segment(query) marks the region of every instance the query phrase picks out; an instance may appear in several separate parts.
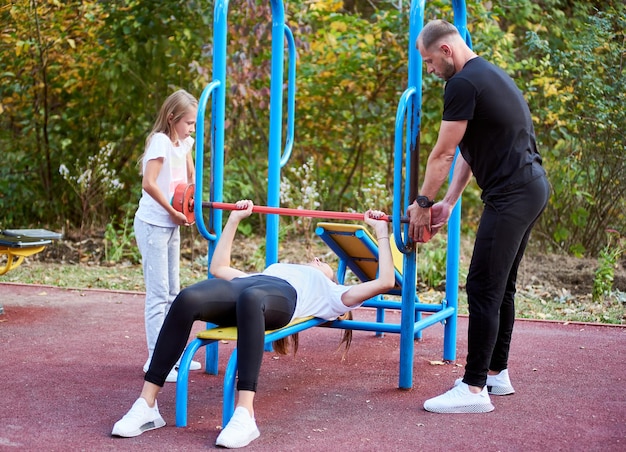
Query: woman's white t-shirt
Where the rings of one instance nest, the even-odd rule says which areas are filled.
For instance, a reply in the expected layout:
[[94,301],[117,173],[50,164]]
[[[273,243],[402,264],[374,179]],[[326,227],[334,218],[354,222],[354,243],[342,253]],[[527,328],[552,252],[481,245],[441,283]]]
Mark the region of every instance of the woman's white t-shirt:
[[328,320],[332,320],[348,311],[358,307],[358,305],[349,307],[343,304],[341,298],[344,293],[349,290],[351,286],[340,285],[333,282],[320,270],[308,265],[280,263],[276,263],[267,267],[262,274],[283,279],[289,283],[297,291],[297,303],[292,319],[310,316],[314,316]]
[[[163,166],[157,178],[157,185],[167,199],[172,199],[177,184],[187,184],[187,154],[191,151],[194,141],[193,137],[188,137],[184,140],[180,141],[178,146],[174,145],[169,137],[163,133],[155,133],[150,140],[143,159],[143,169],[144,173],[148,161],[159,158],[163,158]],[[176,227],[168,212],[147,193],[143,189],[136,216],[143,221],[153,225],[165,227]]]

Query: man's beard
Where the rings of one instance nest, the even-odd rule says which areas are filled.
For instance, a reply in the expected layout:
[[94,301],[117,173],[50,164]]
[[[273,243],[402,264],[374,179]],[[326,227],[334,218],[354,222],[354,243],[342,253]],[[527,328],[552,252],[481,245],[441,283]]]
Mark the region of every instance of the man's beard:
[[444,68],[442,72],[442,77],[446,82],[456,74],[456,70],[454,64],[452,63],[447,63],[446,61]]

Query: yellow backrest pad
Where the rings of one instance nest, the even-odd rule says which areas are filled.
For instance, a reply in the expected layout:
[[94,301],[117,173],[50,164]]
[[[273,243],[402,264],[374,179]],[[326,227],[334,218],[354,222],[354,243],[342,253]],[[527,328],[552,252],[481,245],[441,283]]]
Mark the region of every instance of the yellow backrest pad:
[[[328,223],[324,222],[317,225],[331,232],[339,232],[345,234],[333,234],[333,238],[342,249],[351,257],[356,261],[358,265],[370,279],[375,279],[377,274],[378,264],[377,259],[374,261],[358,260],[361,259],[375,259],[375,257],[360,239],[355,236],[357,230],[361,230],[366,235],[370,237],[373,242],[377,244],[377,240],[372,235],[366,227],[356,224],[348,224]],[[395,268],[401,275],[403,267],[403,255],[396,246],[393,234],[390,234],[390,244]]]

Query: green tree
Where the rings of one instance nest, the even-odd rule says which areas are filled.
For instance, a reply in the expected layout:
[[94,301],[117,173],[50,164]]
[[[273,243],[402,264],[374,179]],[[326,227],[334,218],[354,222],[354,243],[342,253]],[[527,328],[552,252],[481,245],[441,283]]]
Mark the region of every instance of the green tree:
[[[108,224],[121,225],[132,212],[141,192],[136,162],[162,101],[172,90],[182,87],[197,95],[212,80],[212,5],[196,1],[125,0],[120,2],[36,0],[14,0],[0,7],[0,139],[4,162],[0,172],[0,227],[90,227],[101,230]],[[555,192],[536,230],[535,238],[565,252],[596,254],[606,240],[604,229],[624,230],[624,134],[624,3],[574,0],[503,0],[488,2],[468,1],[468,26],[476,52],[507,70],[525,94],[533,113],[539,143]],[[372,202],[385,209],[390,208],[394,121],[399,97],[406,87],[408,38],[408,2],[381,1],[291,0],[284,5],[297,48],[296,131],[293,156],[282,175],[296,188],[298,168],[313,159],[308,178],[315,183],[324,210],[361,210]],[[241,0],[231,4],[229,13],[226,139],[227,167],[226,196],[265,200],[269,111],[271,16],[269,2]],[[423,79],[421,170],[436,139],[442,111],[442,82],[426,74]],[[78,190],[68,182],[88,171],[101,150],[111,150],[106,160],[119,188],[111,192],[99,187]],[[478,188],[471,184],[463,197],[464,227],[471,229],[481,207]],[[426,21],[436,17],[453,20],[450,1],[426,1]],[[70,174],[58,173],[63,166]]]
[[[0,203],[6,224],[68,226],[92,224],[99,228],[127,213],[123,207],[138,200],[140,186],[136,160],[143,151],[143,143],[164,98],[179,86],[197,93],[207,82],[203,49],[206,40],[203,32],[208,15],[197,2],[179,1],[175,2],[135,1],[116,2],[35,0],[18,0],[0,9],[2,21],[0,72],[3,78],[0,99],[0,136],[7,163],[0,171]],[[122,188],[109,196],[86,220],[82,200],[59,173],[61,164],[88,170],[90,157],[114,143],[115,151],[109,162],[112,171],[119,176]]]
[[[7,224],[18,222],[22,226],[38,223],[57,223],[67,212],[63,203],[63,180],[57,171],[63,155],[79,154],[74,137],[85,129],[85,117],[76,114],[96,83],[86,75],[92,72],[92,68],[101,66],[104,62],[93,49],[100,45],[94,32],[101,24],[100,6],[98,2],[80,1],[65,2],[32,0],[15,2],[0,9],[2,19],[0,73],[2,77],[0,101],[0,138],[6,160],[0,171],[0,206]],[[89,143],[81,142],[81,145],[89,147]],[[90,149],[98,150],[97,144]]]
[[622,231],[626,230],[626,159],[626,141],[625,137],[626,123],[626,92],[625,52],[626,48],[626,5],[622,2],[605,2],[601,11],[586,2],[575,2],[572,13],[574,20],[568,20],[569,27],[563,27],[557,35],[558,47],[553,44],[553,33],[542,30],[529,33],[529,48],[533,51],[527,63],[535,68],[535,76],[529,84],[532,100],[543,107],[535,109],[538,120],[538,133],[541,137],[553,190],[550,208],[542,217],[540,227],[556,247],[570,253],[596,255],[605,243],[604,230],[611,229]]

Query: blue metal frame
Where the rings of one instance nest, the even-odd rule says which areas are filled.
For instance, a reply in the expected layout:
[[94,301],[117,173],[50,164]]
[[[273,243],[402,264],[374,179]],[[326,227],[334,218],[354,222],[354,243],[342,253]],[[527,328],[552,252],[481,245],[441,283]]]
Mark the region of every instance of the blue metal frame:
[[[186,347],[180,362],[176,391],[176,411],[175,418],[177,427],[185,427],[187,423],[188,381],[189,368],[192,359],[197,350],[203,346],[209,346],[217,343],[217,340],[196,338]],[[229,358],[224,377],[222,422],[224,426],[228,423],[234,411],[236,374],[237,368],[237,350],[235,349]],[[312,318],[303,322],[290,325],[275,331],[265,334],[265,344],[267,345],[277,340],[291,335],[312,327],[317,326],[325,322],[325,320],[318,318]],[[217,368],[212,369],[205,371],[217,376]]]
[[[410,204],[410,188],[417,183],[417,175],[413,175],[409,164],[414,153],[418,152],[422,97],[422,60],[414,44],[424,24],[425,0],[411,0],[409,30],[408,86],[399,100],[395,123],[393,229],[397,248],[404,254],[401,302],[391,302],[380,297],[367,303],[378,303],[380,313],[374,326],[366,322],[336,321],[331,327],[371,331],[400,333],[399,388],[412,388],[413,374],[414,339],[420,337],[423,328],[439,322],[444,324],[443,360],[456,360],[456,340],[460,243],[460,201],[455,207],[448,224],[447,275],[445,300],[434,308],[420,304],[416,292],[416,258],[415,245],[407,241],[408,225],[398,221]],[[221,233],[222,210],[214,210],[207,228],[202,210],[204,171],[205,113],[209,98],[212,98],[210,136],[211,150],[210,201],[223,201],[224,161],[224,137],[226,82],[226,59],[228,0],[216,0],[214,10],[214,30],[213,81],[204,89],[199,102],[196,138],[196,163],[195,214],[198,231],[209,241],[208,260],[212,258],[215,247]],[[295,104],[295,71],[296,53],[293,35],[285,23],[283,0],[270,0],[272,13],[272,44],[270,98],[270,118],[268,152],[268,207],[279,207],[281,169],[288,161],[292,151]],[[266,220],[266,266],[278,261],[279,218],[278,214],[268,214]],[[466,6],[464,0],[453,0],[454,23],[470,47],[471,41],[467,28]],[[283,115],[283,93],[285,41],[289,60],[287,91],[287,128],[285,148],[282,149]],[[207,346],[207,372],[216,373],[217,343]],[[384,324],[384,309],[398,309],[402,309],[400,325]],[[345,271],[347,266],[344,258],[339,261],[339,273]],[[426,319],[422,319],[421,311],[431,313]]]

